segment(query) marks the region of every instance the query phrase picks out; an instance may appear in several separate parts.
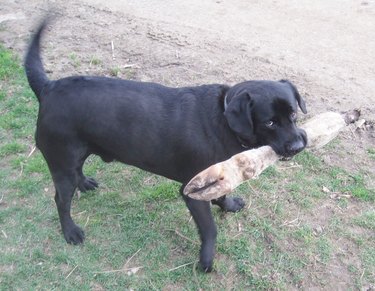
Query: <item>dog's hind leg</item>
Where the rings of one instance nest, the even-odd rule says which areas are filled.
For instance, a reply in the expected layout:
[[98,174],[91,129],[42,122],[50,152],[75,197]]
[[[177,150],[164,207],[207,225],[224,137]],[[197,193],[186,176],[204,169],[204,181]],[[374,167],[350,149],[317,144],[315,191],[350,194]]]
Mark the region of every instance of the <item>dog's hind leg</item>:
[[94,190],[98,187],[98,184],[94,178],[88,177],[83,174],[83,169],[82,171],[83,164],[86,158],[84,158],[82,162],[82,166],[78,169],[79,178],[78,187],[81,192],[84,192]]
[[44,143],[39,147],[45,158],[49,167],[53,180],[56,192],[55,195],[55,200],[63,233],[66,241],[72,244],[78,244],[84,242],[84,233],[82,229],[73,222],[71,215],[71,202],[75,192],[82,178],[82,166],[84,161],[87,156],[87,148],[77,143],[73,144],[73,140],[68,146],[66,143],[59,142],[51,138],[47,139],[44,139]]
[[91,146],[89,151],[88,149],[87,152],[85,156],[81,159],[81,167],[78,169],[79,177],[78,187],[81,192],[84,192],[94,190],[98,187],[98,183],[97,182],[94,178],[88,177],[83,174],[83,172],[82,168],[85,161],[90,154],[94,154],[101,157],[101,159],[105,162],[112,162],[114,159],[112,155],[100,148],[96,146],[95,147]]
[[84,239],[84,233],[82,229],[73,222],[70,211],[72,198],[77,187],[78,181],[78,177],[77,173],[69,171],[63,170],[53,171],[52,175],[56,190],[55,196],[55,200],[58,211],[59,216],[63,234],[65,239],[68,243],[75,244],[83,243]]
[[80,176],[80,181],[78,185],[78,187],[81,192],[85,192],[89,191],[94,190],[98,187],[98,184],[95,179],[94,179],[90,177],[85,176],[82,174],[81,178]]

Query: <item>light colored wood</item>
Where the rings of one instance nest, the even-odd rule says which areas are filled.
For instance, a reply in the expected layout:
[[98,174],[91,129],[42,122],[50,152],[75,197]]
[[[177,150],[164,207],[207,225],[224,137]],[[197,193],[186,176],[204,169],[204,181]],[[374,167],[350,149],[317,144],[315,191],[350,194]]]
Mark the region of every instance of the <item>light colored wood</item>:
[[339,133],[346,125],[345,116],[341,114],[333,112],[326,112],[315,116],[300,126],[306,131],[308,139],[307,147],[317,149],[322,147],[328,143],[336,137]]
[[[233,156],[229,159],[211,166],[198,174],[188,183],[184,189],[184,194],[194,199],[209,201],[230,193],[243,182],[256,177],[268,167],[276,162],[280,158],[273,150],[270,146],[263,146],[259,148],[245,151]],[[325,112],[310,119],[300,127],[307,132],[308,142],[307,147],[314,148],[320,148],[335,138],[338,134],[346,125],[345,116],[334,112]]]

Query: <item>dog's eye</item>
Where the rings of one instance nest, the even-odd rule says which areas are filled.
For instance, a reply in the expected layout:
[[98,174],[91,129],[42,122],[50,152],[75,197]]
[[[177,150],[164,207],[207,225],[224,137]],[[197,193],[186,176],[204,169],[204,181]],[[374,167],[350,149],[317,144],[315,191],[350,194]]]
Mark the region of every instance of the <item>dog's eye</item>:
[[266,127],[272,128],[274,125],[274,123],[271,119],[269,122],[268,120],[265,124]]
[[292,112],[290,115],[291,120],[295,121],[297,118],[297,113],[296,112]]

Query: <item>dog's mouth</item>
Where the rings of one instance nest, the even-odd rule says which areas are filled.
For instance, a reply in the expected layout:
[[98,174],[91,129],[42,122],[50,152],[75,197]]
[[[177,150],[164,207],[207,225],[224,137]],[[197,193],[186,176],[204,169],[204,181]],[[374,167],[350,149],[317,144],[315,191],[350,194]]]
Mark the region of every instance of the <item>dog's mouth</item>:
[[289,159],[291,158],[305,149],[307,144],[307,138],[305,134],[301,134],[299,137],[291,142],[288,142],[282,145],[281,147],[275,144],[270,145],[276,153],[284,159]]
[[289,153],[291,152],[281,152],[275,151],[281,158],[282,162],[283,161],[291,160],[297,153],[298,152]]
[[275,152],[281,157],[281,160],[285,161],[290,160],[297,154],[303,150],[301,150],[297,152],[285,152],[279,153]]

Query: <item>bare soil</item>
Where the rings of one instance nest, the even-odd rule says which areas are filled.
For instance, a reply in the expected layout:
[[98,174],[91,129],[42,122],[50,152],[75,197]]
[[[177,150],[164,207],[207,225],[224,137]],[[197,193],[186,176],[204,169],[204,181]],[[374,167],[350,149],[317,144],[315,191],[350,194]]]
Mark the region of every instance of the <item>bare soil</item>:
[[[51,79],[78,74],[103,75],[162,83],[169,86],[179,86],[209,83],[224,83],[231,84],[250,79],[288,79],[295,83],[308,104],[308,116],[300,115],[301,119],[329,110],[341,112],[356,108],[361,109],[362,114],[360,122],[349,127],[329,146],[315,153],[328,164],[363,174],[369,187],[375,188],[375,155],[368,152],[375,149],[374,109],[375,95],[375,1],[338,0],[324,1],[254,1],[250,4],[247,0],[185,1],[177,4],[173,1],[145,1],[53,0],[49,1],[41,0],[26,1],[2,0],[0,10],[0,42],[23,57],[28,41],[38,22],[50,10],[56,15],[43,42],[43,54],[45,67]],[[346,270],[336,269],[333,274],[321,274],[328,281],[345,275]],[[311,282],[304,285],[311,287],[315,285]]]

